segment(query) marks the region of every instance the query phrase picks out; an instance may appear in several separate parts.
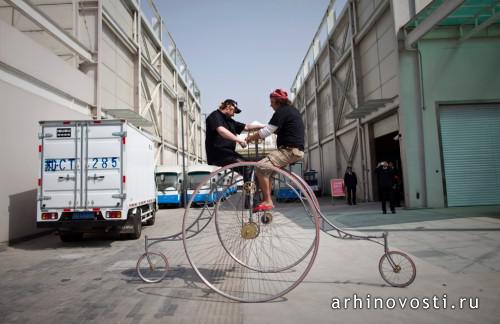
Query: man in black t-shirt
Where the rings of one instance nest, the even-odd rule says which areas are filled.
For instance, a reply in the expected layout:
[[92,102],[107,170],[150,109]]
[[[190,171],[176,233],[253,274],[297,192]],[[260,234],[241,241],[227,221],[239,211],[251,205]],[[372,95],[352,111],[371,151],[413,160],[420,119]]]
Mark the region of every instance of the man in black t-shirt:
[[206,119],[206,135],[205,146],[208,164],[212,165],[223,166],[245,160],[240,154],[235,151],[236,143],[239,143],[243,148],[247,145],[245,140],[238,138],[236,135],[241,133],[244,130],[250,130],[259,129],[263,126],[244,124],[236,121],[231,117],[241,112],[236,101],[231,99],[227,99],[220,105],[218,110],[213,111]]
[[274,207],[271,197],[271,186],[270,177],[273,171],[267,167],[272,166],[281,168],[303,159],[304,153],[304,125],[299,111],[291,105],[286,91],[281,89],[277,89],[270,94],[270,105],[275,111],[268,125],[267,125],[254,134],[247,137],[245,141],[250,142],[267,137],[274,133],[277,133],[277,142],[278,150],[271,153],[265,158],[259,162],[259,166],[257,169],[257,176],[263,196],[263,201],[252,210],[258,212],[272,210]]

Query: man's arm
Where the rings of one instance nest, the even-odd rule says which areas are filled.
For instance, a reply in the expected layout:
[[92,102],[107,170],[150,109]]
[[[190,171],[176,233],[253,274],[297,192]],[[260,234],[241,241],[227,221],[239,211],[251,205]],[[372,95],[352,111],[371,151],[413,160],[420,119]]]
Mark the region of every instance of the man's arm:
[[222,126],[215,128],[219,135],[225,139],[239,143],[244,149],[246,146],[246,141],[237,137],[237,136],[230,132],[229,130]]
[[254,130],[259,130],[264,127],[265,127],[265,125],[259,124],[246,124],[244,129],[245,131]]
[[254,134],[247,136],[246,141],[247,142],[252,142],[259,139],[263,139],[269,136],[275,132],[278,128],[279,127],[269,124],[263,127],[257,132],[254,133]]

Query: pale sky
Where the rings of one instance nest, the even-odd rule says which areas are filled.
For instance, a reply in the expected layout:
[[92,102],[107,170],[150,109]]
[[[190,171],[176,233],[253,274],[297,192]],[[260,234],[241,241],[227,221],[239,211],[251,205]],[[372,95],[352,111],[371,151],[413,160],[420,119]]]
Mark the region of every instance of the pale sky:
[[327,8],[330,0],[156,0],[155,2],[167,26],[183,56],[192,75],[200,89],[203,113],[210,113],[225,99],[231,98],[237,101],[243,112],[234,118],[245,123],[256,120],[266,124],[274,112],[269,105],[269,93],[276,88],[283,88],[288,92],[316,31]]

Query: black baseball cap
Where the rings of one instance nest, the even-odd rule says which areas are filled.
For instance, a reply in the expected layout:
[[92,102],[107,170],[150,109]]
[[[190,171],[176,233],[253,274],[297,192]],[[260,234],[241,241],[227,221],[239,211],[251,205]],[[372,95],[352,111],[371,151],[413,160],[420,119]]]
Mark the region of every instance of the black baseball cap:
[[238,104],[235,100],[231,99],[226,99],[223,103],[224,106],[229,105],[231,105],[235,107],[235,113],[238,114],[241,112],[241,109],[239,109]]

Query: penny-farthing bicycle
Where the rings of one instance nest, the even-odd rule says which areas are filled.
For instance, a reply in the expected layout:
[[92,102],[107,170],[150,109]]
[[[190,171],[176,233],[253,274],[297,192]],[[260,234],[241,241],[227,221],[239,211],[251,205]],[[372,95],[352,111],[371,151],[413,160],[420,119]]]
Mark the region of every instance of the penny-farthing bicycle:
[[[168,269],[168,260],[161,252],[151,252],[152,245],[165,241],[182,240],[186,255],[191,266],[202,281],[214,291],[230,299],[242,302],[263,302],[273,300],[286,294],[302,282],[313,265],[318,251],[320,230],[338,239],[367,240],[384,246],[384,252],[379,262],[379,270],[382,277],[389,285],[396,287],[406,287],[414,281],[416,274],[415,264],[408,255],[402,252],[388,250],[387,233],[376,235],[356,235],[338,228],[322,215],[315,195],[302,178],[294,174],[278,168],[274,168],[273,182],[281,187],[288,187],[294,191],[298,198],[295,204],[275,204],[275,209],[267,212],[252,212],[255,196],[259,193],[255,173],[258,162],[242,162],[223,167],[207,176],[199,185],[191,197],[185,210],[181,232],[170,236],[145,238],[145,252],[139,259],[136,267],[139,277],[146,282],[159,282],[166,276]],[[195,195],[203,192],[205,203],[194,206]],[[206,188],[211,188],[207,195]]]

